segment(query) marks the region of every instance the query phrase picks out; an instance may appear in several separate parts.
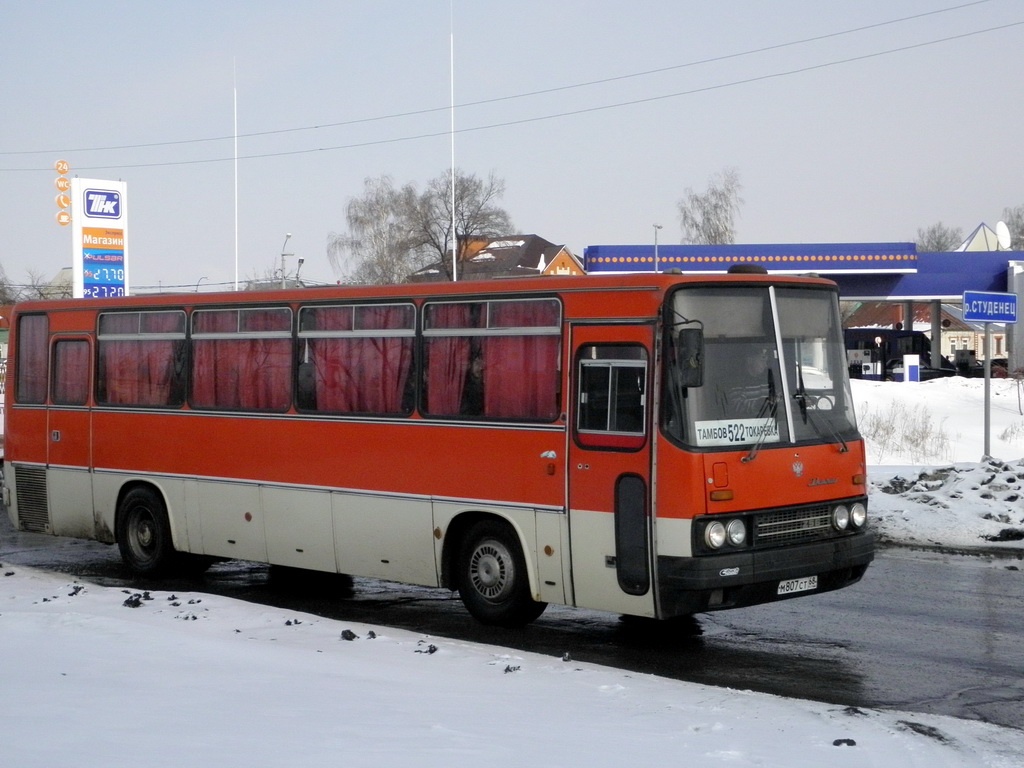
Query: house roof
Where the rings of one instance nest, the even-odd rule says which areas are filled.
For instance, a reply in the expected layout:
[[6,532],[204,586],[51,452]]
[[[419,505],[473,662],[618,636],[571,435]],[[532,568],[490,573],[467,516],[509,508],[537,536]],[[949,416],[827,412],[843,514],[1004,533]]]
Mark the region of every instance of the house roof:
[[[495,237],[475,237],[466,242],[459,266],[459,280],[530,276],[541,274],[549,263],[565,250],[565,246],[554,244],[534,234],[514,234]],[[439,261],[414,272],[410,280],[421,282],[446,279],[447,274]]]

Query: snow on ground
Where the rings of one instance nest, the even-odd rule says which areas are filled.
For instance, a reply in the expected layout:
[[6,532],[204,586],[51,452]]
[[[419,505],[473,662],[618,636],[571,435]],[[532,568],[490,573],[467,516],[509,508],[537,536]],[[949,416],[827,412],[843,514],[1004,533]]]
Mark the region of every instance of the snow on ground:
[[[979,462],[984,454],[984,380],[950,377],[919,383],[852,381],[854,400],[859,424],[868,441],[868,465],[933,465],[954,462]],[[990,454],[1005,460],[1024,457],[1024,384],[1011,379],[992,379],[991,384],[991,403]]]
[[812,768],[1019,766],[1024,750],[1024,732],[942,716],[855,709],[680,682],[575,661],[426,636],[384,627],[352,624],[203,594],[138,593],[73,582],[62,576],[7,566],[0,577],[0,676],[5,704],[0,726],[0,758],[8,766],[248,766],[418,766],[617,766],[635,764]]
[[[332,620],[205,594],[135,593],[83,583],[26,568],[0,564],[0,692],[5,704],[0,724],[0,761],[9,766],[285,766],[512,766],[620,766],[626,764],[807,768],[1014,767],[1024,764],[1024,731],[940,716],[849,708],[675,681],[564,659]],[[889,542],[960,547],[1000,547],[1019,556],[1024,544],[1003,530],[1023,530],[1024,418],[1017,412],[1014,382],[993,382],[994,460],[982,461],[981,381],[955,379],[917,384],[854,382],[854,397],[866,434],[874,414],[886,414],[869,438],[872,516],[876,530]]]
[[882,542],[928,547],[998,551],[1020,556],[1024,553],[1024,405],[1022,388],[1012,378],[991,381],[990,457],[984,457],[984,380],[955,377],[919,383],[853,381],[853,393],[858,419],[867,443],[870,489],[869,511],[875,531]]

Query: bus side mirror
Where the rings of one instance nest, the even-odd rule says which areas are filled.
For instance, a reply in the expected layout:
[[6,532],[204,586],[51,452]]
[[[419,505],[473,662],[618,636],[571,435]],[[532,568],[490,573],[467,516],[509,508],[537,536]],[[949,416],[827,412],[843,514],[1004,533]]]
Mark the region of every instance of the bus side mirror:
[[702,328],[698,327],[682,328],[678,333],[676,344],[677,367],[680,387],[701,387],[703,383],[703,371],[704,341]]

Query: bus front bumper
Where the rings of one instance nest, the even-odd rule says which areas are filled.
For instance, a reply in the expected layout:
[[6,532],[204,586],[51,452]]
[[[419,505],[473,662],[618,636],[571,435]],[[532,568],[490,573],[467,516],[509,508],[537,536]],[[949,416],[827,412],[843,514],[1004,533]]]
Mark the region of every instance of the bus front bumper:
[[[747,606],[843,588],[859,581],[874,556],[874,533],[867,532],[825,541],[772,549],[687,558],[658,557],[659,617],[666,618]],[[816,585],[808,588],[808,577],[816,577]]]

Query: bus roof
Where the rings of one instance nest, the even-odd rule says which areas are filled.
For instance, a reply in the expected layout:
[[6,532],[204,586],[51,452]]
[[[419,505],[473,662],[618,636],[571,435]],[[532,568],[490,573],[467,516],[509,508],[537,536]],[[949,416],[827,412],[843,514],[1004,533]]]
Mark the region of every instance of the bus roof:
[[837,289],[834,282],[814,275],[796,276],[757,274],[653,274],[638,274],[567,276],[543,276],[495,280],[377,285],[355,285],[347,284],[259,291],[152,293],[117,298],[51,299],[24,301],[15,305],[15,312],[81,309],[143,308],[168,306],[286,303],[330,300],[421,299],[451,299],[484,295],[495,298],[533,294],[544,295],[584,292],[627,291],[664,291],[676,285],[764,284],[815,285]]

